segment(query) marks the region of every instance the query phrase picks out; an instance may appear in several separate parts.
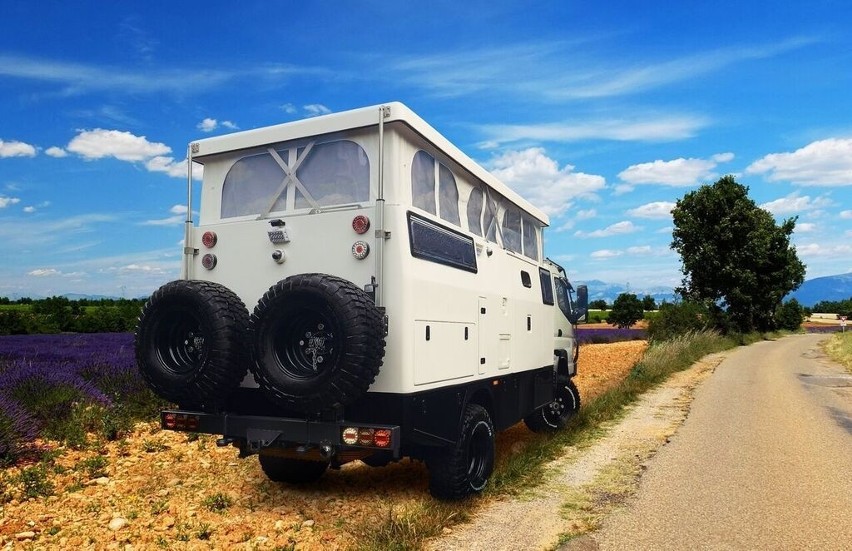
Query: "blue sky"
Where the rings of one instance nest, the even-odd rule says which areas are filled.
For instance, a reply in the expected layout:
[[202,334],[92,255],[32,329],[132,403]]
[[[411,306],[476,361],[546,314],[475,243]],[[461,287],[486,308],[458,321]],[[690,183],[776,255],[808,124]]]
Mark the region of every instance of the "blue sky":
[[645,3],[625,2],[254,2],[5,2],[0,23],[0,283],[0,297],[72,293],[143,296],[178,275],[185,197],[185,150],[190,140],[389,101],[404,102],[463,150],[551,215],[545,252],[565,265],[572,279],[627,284],[636,291],[679,284],[680,259],[671,249],[671,206],[685,193],[728,173],[750,188],[750,197],[780,218],[799,216],[794,242],[810,278],[852,271],[852,10],[842,1],[772,2],[707,2]]

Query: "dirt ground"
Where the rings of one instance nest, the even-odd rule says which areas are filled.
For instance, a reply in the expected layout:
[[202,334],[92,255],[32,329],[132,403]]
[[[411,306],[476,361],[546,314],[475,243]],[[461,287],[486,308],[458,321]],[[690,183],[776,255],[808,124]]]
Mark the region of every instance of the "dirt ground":
[[[155,424],[142,425],[127,440],[106,444],[101,450],[87,451],[61,450],[45,478],[53,487],[52,495],[27,499],[21,495],[21,487],[11,483],[17,469],[7,469],[0,480],[0,494],[13,497],[0,505],[0,545],[12,549],[138,549],[157,548],[182,549],[345,549],[354,546],[362,534],[394,512],[403,511],[429,501],[427,471],[421,463],[407,460],[381,468],[372,468],[355,461],[336,471],[329,471],[318,483],[300,488],[268,482],[254,458],[238,459],[235,448],[217,448],[212,435],[194,439],[185,434],[161,431]],[[576,380],[583,401],[591,399],[622,379],[643,353],[646,342],[583,345]],[[521,423],[498,436],[498,454],[510,453],[532,434]],[[477,501],[477,508],[486,506],[485,500]],[[94,461],[102,462],[100,470],[93,467]]]

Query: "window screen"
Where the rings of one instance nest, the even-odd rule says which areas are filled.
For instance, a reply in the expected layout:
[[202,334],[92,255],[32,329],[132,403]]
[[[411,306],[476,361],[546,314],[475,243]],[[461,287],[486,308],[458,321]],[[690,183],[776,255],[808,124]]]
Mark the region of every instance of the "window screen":
[[414,206],[422,209],[432,214],[436,214],[435,193],[435,165],[434,158],[430,155],[423,151],[418,151],[415,155],[412,165],[412,201]]

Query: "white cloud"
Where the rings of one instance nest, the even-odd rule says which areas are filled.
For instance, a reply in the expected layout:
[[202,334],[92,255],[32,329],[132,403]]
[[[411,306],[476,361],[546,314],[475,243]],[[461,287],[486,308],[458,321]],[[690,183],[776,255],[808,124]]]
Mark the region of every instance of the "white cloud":
[[531,148],[521,151],[509,151],[487,162],[486,166],[494,175],[532,203],[549,215],[556,216],[563,214],[569,207],[574,199],[581,197],[595,197],[594,193],[605,187],[605,179],[600,176],[573,172],[575,166],[567,165],[560,168],[558,162],[548,157],[543,148]]
[[34,157],[36,154],[36,148],[29,144],[18,141],[11,141],[7,142],[0,139],[0,158],[17,157]]
[[625,195],[623,194],[629,193],[635,190],[634,186],[627,184],[622,183],[618,184],[614,188],[613,195],[616,196]]
[[[161,172],[173,177],[186,179],[187,175],[187,164],[186,159],[175,161],[174,157],[158,156],[146,161],[145,165],[146,169],[152,172]],[[203,175],[203,166],[193,162],[193,179],[200,180]]]
[[294,114],[298,111],[297,110],[296,106],[291,103],[286,103],[288,104],[281,105],[280,107],[285,113],[290,114]]
[[595,238],[608,237],[616,235],[621,235],[633,233],[641,229],[640,227],[636,226],[631,221],[622,221],[611,225],[603,229],[597,230],[590,232],[578,231],[573,234],[577,237],[588,237]]
[[204,132],[210,132],[220,127],[220,126],[229,129],[233,130],[238,128],[236,124],[228,120],[220,121],[216,119],[210,118],[204,118],[197,126],[198,129]]
[[113,157],[120,160],[133,162],[146,160],[156,156],[165,155],[171,152],[171,148],[162,143],[150,142],[143,136],[136,136],[129,132],[113,130],[107,130],[98,128],[93,130],[81,130],[78,135],[74,137],[68,145],[67,150],[77,154],[86,159],[99,159],[107,157]]
[[845,244],[835,245],[824,245],[817,243],[809,243],[807,244],[798,244],[795,246],[797,254],[802,258],[837,258],[848,259],[852,252],[852,245]]
[[817,230],[817,225],[814,223],[807,223],[801,222],[796,224],[795,229],[795,233],[811,233]]
[[657,160],[651,162],[632,165],[617,175],[623,180],[631,184],[658,184],[678,187],[699,185],[704,182],[715,179],[718,175],[713,171],[720,162],[726,162],[734,158],[732,153],[723,153],[712,156],[710,159],[680,158],[669,161]]
[[32,213],[36,211],[36,207],[32,206],[27,206],[22,209],[24,213]]
[[764,209],[776,215],[784,214],[797,213],[830,207],[834,204],[828,197],[822,196],[814,198],[813,199],[809,196],[800,196],[798,192],[794,192],[786,196],[760,205]]
[[186,205],[177,204],[172,206],[168,211],[173,215],[167,218],[148,220],[142,223],[142,225],[153,226],[172,226],[181,224],[185,222],[187,209]]
[[177,204],[173,206],[168,210],[173,214],[178,215],[185,215],[187,211],[187,206],[183,204]]
[[594,209],[589,209],[587,210],[581,210],[577,211],[576,216],[575,216],[577,220],[586,220],[594,218],[597,216],[597,211]]
[[323,115],[328,114],[332,112],[329,108],[321,104],[311,104],[307,105],[304,105],[303,108],[306,114],[311,117]]
[[592,252],[590,256],[595,259],[606,259],[618,257],[624,253],[622,251],[603,249],[605,250],[599,250]]
[[645,204],[627,211],[627,214],[640,218],[653,219],[667,219],[671,217],[671,211],[677,204],[673,202],[658,201]]
[[46,277],[57,276],[62,275],[61,271],[51,268],[39,268],[41,269],[36,269],[29,272],[26,274],[35,277]]
[[16,204],[20,202],[19,198],[12,197],[0,196],[0,208],[5,208],[8,206]]
[[59,147],[53,146],[45,150],[45,154],[51,157],[60,158],[67,157],[68,154],[67,151]]
[[652,247],[647,245],[642,246],[635,246],[627,248],[627,253],[633,255],[641,255],[645,256],[650,254],[652,251]]
[[852,219],[852,210],[845,210],[840,213],[840,218],[843,219]]
[[852,139],[831,138],[813,142],[793,152],[777,153],[767,155],[747,167],[746,172],[753,174],[764,174],[769,181],[786,181],[805,186],[852,186]]

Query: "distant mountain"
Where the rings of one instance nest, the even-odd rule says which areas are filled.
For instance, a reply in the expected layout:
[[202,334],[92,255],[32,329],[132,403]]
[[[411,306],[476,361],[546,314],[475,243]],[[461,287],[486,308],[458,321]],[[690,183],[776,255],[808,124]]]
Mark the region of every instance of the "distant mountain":
[[634,294],[641,299],[648,294],[653,297],[658,305],[664,301],[671,302],[675,301],[676,296],[672,288],[659,286],[649,287],[638,287],[614,283],[608,283],[598,280],[590,280],[588,281],[582,281],[572,282],[575,286],[583,284],[587,285],[589,293],[589,301],[604,299],[610,306],[618,296],[623,293],[630,293]]
[[821,277],[805,281],[798,289],[785,298],[794,298],[801,304],[807,307],[811,307],[818,302],[823,301],[840,301],[852,298],[852,272],[839,275]]

